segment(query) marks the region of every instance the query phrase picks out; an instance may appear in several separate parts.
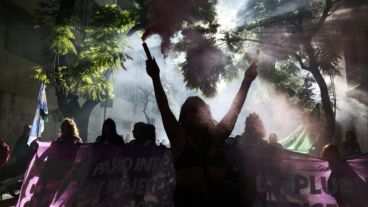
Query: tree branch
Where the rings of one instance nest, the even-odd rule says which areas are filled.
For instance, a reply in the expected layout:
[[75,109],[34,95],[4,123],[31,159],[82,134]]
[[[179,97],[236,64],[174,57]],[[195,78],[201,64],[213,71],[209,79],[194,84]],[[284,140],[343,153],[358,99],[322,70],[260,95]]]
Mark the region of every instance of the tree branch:
[[73,13],[75,7],[76,1],[77,0],[60,0],[60,5],[58,13],[56,17],[56,25],[66,25],[69,23]]
[[[311,31],[306,37],[308,40],[314,37],[315,35],[320,29],[326,20],[333,12],[331,12],[333,6],[336,4],[343,2],[345,0],[338,0],[334,1],[330,0],[325,0],[325,6],[322,14],[319,20],[315,26],[311,30]],[[336,8],[332,11],[334,11],[338,8]],[[341,6],[342,4],[338,5]]]
[[[252,42],[261,44],[266,45],[267,45],[280,48],[285,48],[282,45],[278,44],[265,41],[254,39],[247,38],[243,38],[239,37],[239,38],[236,39],[238,40]],[[229,40],[226,39],[218,39],[225,42]]]
[[299,55],[295,53],[294,55],[297,60],[299,63],[302,69],[309,71],[310,71],[310,68],[308,67],[303,63],[302,59]]
[[86,100],[82,106],[81,108],[86,109],[93,109],[96,105],[100,103],[100,101]]

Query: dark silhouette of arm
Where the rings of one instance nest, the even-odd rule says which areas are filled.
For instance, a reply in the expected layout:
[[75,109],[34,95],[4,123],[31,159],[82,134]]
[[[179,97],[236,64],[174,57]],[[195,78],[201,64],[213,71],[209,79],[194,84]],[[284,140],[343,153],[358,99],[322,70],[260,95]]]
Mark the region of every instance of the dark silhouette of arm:
[[154,59],[152,60],[147,60],[146,62],[146,66],[147,74],[151,77],[153,84],[156,99],[158,106],[162,119],[164,128],[170,141],[173,141],[175,136],[176,136],[179,131],[179,124],[171,110],[169,106],[168,100],[162,85],[161,80],[159,74],[159,68],[155,60]]
[[216,127],[217,131],[222,134],[220,136],[225,138],[226,139],[231,133],[234,127],[237,120],[239,114],[243,106],[249,89],[251,84],[256,77],[257,76],[257,72],[256,67],[257,69],[258,61],[256,60],[255,59],[246,71],[244,75],[244,78],[241,84],[241,86],[236,95],[233,101],[229,110]]

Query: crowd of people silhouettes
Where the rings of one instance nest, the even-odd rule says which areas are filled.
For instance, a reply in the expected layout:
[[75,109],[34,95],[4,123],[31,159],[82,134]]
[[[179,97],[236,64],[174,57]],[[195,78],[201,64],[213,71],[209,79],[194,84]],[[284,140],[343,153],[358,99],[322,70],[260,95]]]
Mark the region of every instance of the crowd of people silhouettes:
[[[255,190],[255,178],[251,176],[240,177],[239,171],[234,171],[234,165],[228,163],[229,157],[235,156],[234,149],[242,145],[272,147],[281,151],[284,147],[278,143],[278,137],[276,133],[270,133],[268,142],[264,140],[266,136],[266,131],[262,121],[258,114],[252,112],[246,119],[243,133],[233,138],[229,138],[246,99],[249,88],[257,76],[258,59],[254,59],[245,73],[241,84],[230,107],[224,117],[217,123],[213,119],[209,105],[202,99],[197,96],[188,97],[181,107],[179,118],[176,118],[170,108],[160,77],[160,70],[155,60],[146,60],[146,70],[152,81],[157,104],[162,118],[164,128],[170,143],[176,175],[176,187],[174,195],[174,202],[176,207],[187,206],[227,206],[230,199],[251,207],[254,203]],[[19,137],[14,149],[13,156],[16,161],[16,168],[9,164],[2,168],[0,172],[1,179],[9,178],[15,173],[23,173],[26,167],[36,149],[34,145],[28,146],[27,143],[30,126],[26,125],[23,134]],[[328,188],[333,188],[332,180],[336,177],[349,176],[357,176],[349,170],[336,145],[329,144],[323,148],[322,157],[328,159],[332,170],[328,183]],[[155,125],[139,122],[134,124],[133,133],[134,140],[128,145],[141,146],[154,146],[156,140]],[[82,140],[79,135],[77,126],[72,118],[65,118],[61,124],[59,138],[54,142],[69,145],[82,145]],[[96,138],[95,144],[106,144],[125,145],[123,137],[118,134],[115,121],[109,118],[103,122],[101,135]],[[354,131],[348,131],[341,148],[343,157],[362,153]],[[1,138],[0,143],[1,156],[0,165],[4,165],[9,157],[9,147]],[[334,195],[339,204],[345,205],[349,199],[339,194],[339,189]],[[231,184],[229,188],[229,180]]]

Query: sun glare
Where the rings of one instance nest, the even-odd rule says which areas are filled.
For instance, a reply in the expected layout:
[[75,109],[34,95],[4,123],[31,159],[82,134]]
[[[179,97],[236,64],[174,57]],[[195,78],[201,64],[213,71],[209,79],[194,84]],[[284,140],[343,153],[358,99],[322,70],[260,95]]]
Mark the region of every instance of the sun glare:
[[237,25],[238,20],[237,15],[241,6],[243,1],[232,1],[234,0],[228,1],[224,0],[220,0],[217,5],[216,8],[217,15],[219,26],[220,24],[220,30],[226,30],[235,28]]

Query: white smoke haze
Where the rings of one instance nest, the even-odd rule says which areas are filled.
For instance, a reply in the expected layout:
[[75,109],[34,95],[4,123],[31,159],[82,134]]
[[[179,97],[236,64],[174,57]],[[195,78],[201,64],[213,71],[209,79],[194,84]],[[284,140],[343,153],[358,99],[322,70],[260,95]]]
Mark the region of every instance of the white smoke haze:
[[[145,71],[145,55],[141,45],[141,40],[136,34],[130,38],[129,44],[132,48],[127,50],[128,54],[134,59],[125,63],[128,71],[120,70],[113,75],[113,81],[115,92],[113,107],[107,109],[106,117],[114,119],[117,123],[118,133],[123,135],[130,134],[131,138],[131,128],[133,123],[140,121],[146,122],[143,112],[143,108],[139,105],[138,94],[139,87],[152,88],[152,83]],[[245,119],[248,114],[254,112],[258,113],[262,119],[268,133],[276,132],[280,138],[285,137],[293,131],[301,122],[301,114],[297,109],[290,106],[287,102],[286,98],[274,92],[271,86],[266,82],[256,79],[249,91],[247,99],[232,135],[241,134],[243,131]],[[192,91],[185,88],[185,84],[176,64],[180,61],[180,57],[174,54],[164,59],[160,53],[160,39],[156,36],[148,39],[147,43],[161,70],[161,77],[174,114],[178,117],[181,105],[187,97],[195,95],[201,96],[200,91]],[[217,122],[223,117],[229,108],[234,97],[241,84],[243,72],[240,72],[238,79],[230,82],[221,81],[218,87],[218,91],[217,96],[211,99],[205,99],[210,106],[214,118]],[[89,141],[94,141],[93,139],[99,135],[103,121],[103,107],[96,107],[91,117],[90,126]],[[158,138],[161,142],[168,143],[167,138],[162,126],[162,122],[159,113],[151,113],[155,120],[155,124]],[[155,109],[155,100],[150,103],[150,108]],[[131,122],[130,126],[122,122]]]
[[[145,63],[146,57],[141,44],[141,38],[137,35],[133,35],[127,44],[132,48],[127,48],[126,51],[133,59],[124,63],[128,71],[120,70],[111,76],[114,87],[115,96],[113,102],[113,107],[106,110],[106,118],[110,117],[116,121],[118,133],[124,136],[124,138],[132,139],[131,129],[134,123],[140,121],[147,122],[142,110],[139,98],[139,88],[152,89],[152,83],[145,71]],[[272,132],[277,133],[280,138],[285,137],[291,133],[301,122],[301,113],[289,105],[286,98],[275,93],[270,85],[261,80],[257,79],[250,88],[246,102],[239,116],[238,121],[233,131],[232,135],[241,134],[243,131],[245,119],[248,114],[254,112],[259,114],[265,125],[268,134]],[[177,64],[183,61],[183,54],[171,53],[164,59],[161,53],[161,39],[157,34],[149,37],[146,41],[161,70],[161,78],[169,100],[171,109],[178,119],[181,105],[187,97],[196,95],[202,97],[200,91],[192,91],[185,88],[185,84],[182,76],[177,66]],[[224,81],[219,81],[217,95],[213,98],[204,100],[210,105],[213,116],[216,121],[220,121],[228,110],[235,95],[240,86],[243,75],[242,71],[238,78],[229,83]],[[247,0],[238,1],[232,0],[230,1],[220,0],[216,8],[221,29],[233,28],[239,24],[239,18],[238,13],[243,6],[239,5],[246,5]],[[92,143],[101,132],[104,114],[104,107],[98,106],[92,112],[89,125],[88,141]],[[164,144],[168,143],[167,137],[163,129],[162,122],[154,99],[154,101],[148,103],[150,114],[155,120],[156,131],[158,140]]]
[[[269,18],[281,15],[288,13],[293,12],[299,8],[305,6],[305,3],[301,3],[300,1],[298,2],[287,2],[282,5],[278,5],[274,12],[266,14],[268,15],[264,18],[258,18],[257,22],[258,21],[261,21],[267,19],[265,18]],[[237,17],[238,21],[237,24],[240,25],[244,25],[249,19],[253,14],[253,11],[248,9],[248,8],[253,9],[249,4],[249,0],[243,0],[241,4],[238,4],[239,8],[238,10]],[[239,6],[239,5],[241,5],[243,6]]]
[[235,27],[240,25],[242,21],[240,16],[239,13],[246,4],[248,0],[219,0],[216,6],[216,11],[218,15],[218,22],[220,26],[219,30],[223,30],[234,29]]
[[[127,48],[126,51],[133,59],[124,63],[128,71],[120,70],[111,76],[115,92],[115,97],[113,101],[113,107],[106,110],[106,118],[109,117],[115,120],[118,128],[118,133],[131,140],[132,136],[131,132],[133,124],[140,121],[147,122],[144,115],[139,91],[141,87],[149,90],[153,90],[151,81],[145,70],[145,63],[146,57],[141,44],[141,38],[137,35],[133,35],[127,44],[132,48]],[[234,136],[243,133],[245,119],[251,113],[255,112],[259,114],[266,128],[267,136],[273,132],[279,136],[279,140],[286,137],[302,124],[303,114],[301,110],[294,106],[286,96],[275,92],[270,84],[258,77],[253,83],[250,89],[245,103],[232,134]],[[196,95],[202,97],[200,91],[193,91],[186,89],[182,76],[177,66],[177,64],[183,61],[184,54],[180,53],[169,53],[165,59],[161,53],[161,39],[157,34],[149,37],[146,41],[161,70],[161,79],[170,103],[170,107],[177,118],[178,118],[181,105],[187,97]],[[342,124],[344,131],[354,128],[357,132],[357,135],[363,149],[368,149],[368,143],[362,141],[367,132],[367,106],[353,99],[346,96],[345,79],[336,80],[338,106],[337,117],[337,121]],[[217,85],[217,95],[210,99],[204,99],[210,106],[213,117],[216,121],[220,121],[228,110],[235,95],[240,86],[244,72],[239,72],[239,78],[229,82],[222,80]],[[149,114],[154,120],[158,142],[168,145],[168,140],[163,128],[160,115],[157,111],[157,107],[156,102],[153,96],[147,106]],[[92,143],[101,132],[104,111],[102,107],[98,106],[93,111],[90,119],[89,128],[88,141]],[[227,12],[232,11],[241,10],[240,3],[233,1],[220,0],[216,9],[219,13],[219,19],[222,24],[226,24],[229,19],[234,20],[234,16]],[[317,86],[315,89],[316,99],[319,100],[319,90]],[[243,0],[241,3],[246,4],[247,0]],[[234,10],[227,10],[232,7]],[[364,110],[364,114],[359,112]]]
[[[354,88],[346,83],[345,77],[341,76],[335,78],[336,93],[337,99],[337,106],[336,119],[337,123],[341,126],[342,138],[342,142],[344,139],[346,131],[351,130],[355,131],[359,142],[362,149],[362,151],[366,152],[368,148],[368,143],[366,137],[368,133],[368,116],[367,118],[368,110],[368,106],[361,102],[355,98],[349,97],[348,93],[349,95]],[[355,91],[360,100],[368,100],[368,94],[358,90]]]
[[[139,88],[145,88],[153,90],[151,81],[145,70],[145,63],[146,57],[142,47],[139,35],[133,35],[128,43],[131,48],[125,51],[134,59],[125,63],[127,70],[120,70],[112,76],[112,80],[114,87],[115,96],[113,102],[113,107],[106,110],[106,118],[109,117],[115,120],[118,128],[118,133],[132,138],[131,130],[134,123],[140,121],[147,122],[142,111],[143,109],[139,99]],[[258,113],[262,119],[264,123],[268,133],[276,132],[280,138],[285,137],[295,129],[300,124],[301,116],[300,112],[289,105],[285,97],[277,95],[273,90],[270,85],[258,79],[252,84],[247,99],[232,135],[241,134],[243,131],[245,119],[248,114],[254,112]],[[177,66],[180,56],[173,54],[164,59],[160,52],[160,38],[155,35],[146,41],[161,70],[161,78],[170,102],[170,106],[177,118],[179,114],[181,105],[188,96],[196,95],[201,97],[200,91],[192,91],[185,88],[185,84]],[[205,99],[210,106],[214,118],[217,122],[223,117],[229,108],[234,97],[241,84],[242,71],[238,79],[230,82],[221,81],[218,87],[218,91],[217,96],[211,99]],[[93,110],[90,120],[89,133],[89,142],[93,142],[96,137],[101,133],[104,112],[103,107],[99,106]],[[158,140],[165,145],[169,142],[163,128],[161,119],[157,109],[155,100],[153,96],[153,101],[149,103],[148,107],[152,116],[155,120],[156,131]]]
[[[266,129],[267,135],[274,132],[279,136],[280,140],[287,136],[297,128],[302,122],[302,112],[297,108],[288,103],[288,99],[274,90],[270,84],[261,79],[257,78],[252,84],[251,88],[249,90],[247,98],[243,108],[240,114],[236,125],[233,131],[232,135],[237,135],[242,133],[244,129],[244,123],[246,118],[249,114],[254,112],[258,114],[262,120]],[[227,84],[220,89],[217,96],[211,100],[207,100],[212,110],[213,115],[216,120],[220,120],[225,114],[229,108],[232,101],[236,93],[240,86],[241,80],[239,79]],[[242,77],[243,73],[239,76]]]

